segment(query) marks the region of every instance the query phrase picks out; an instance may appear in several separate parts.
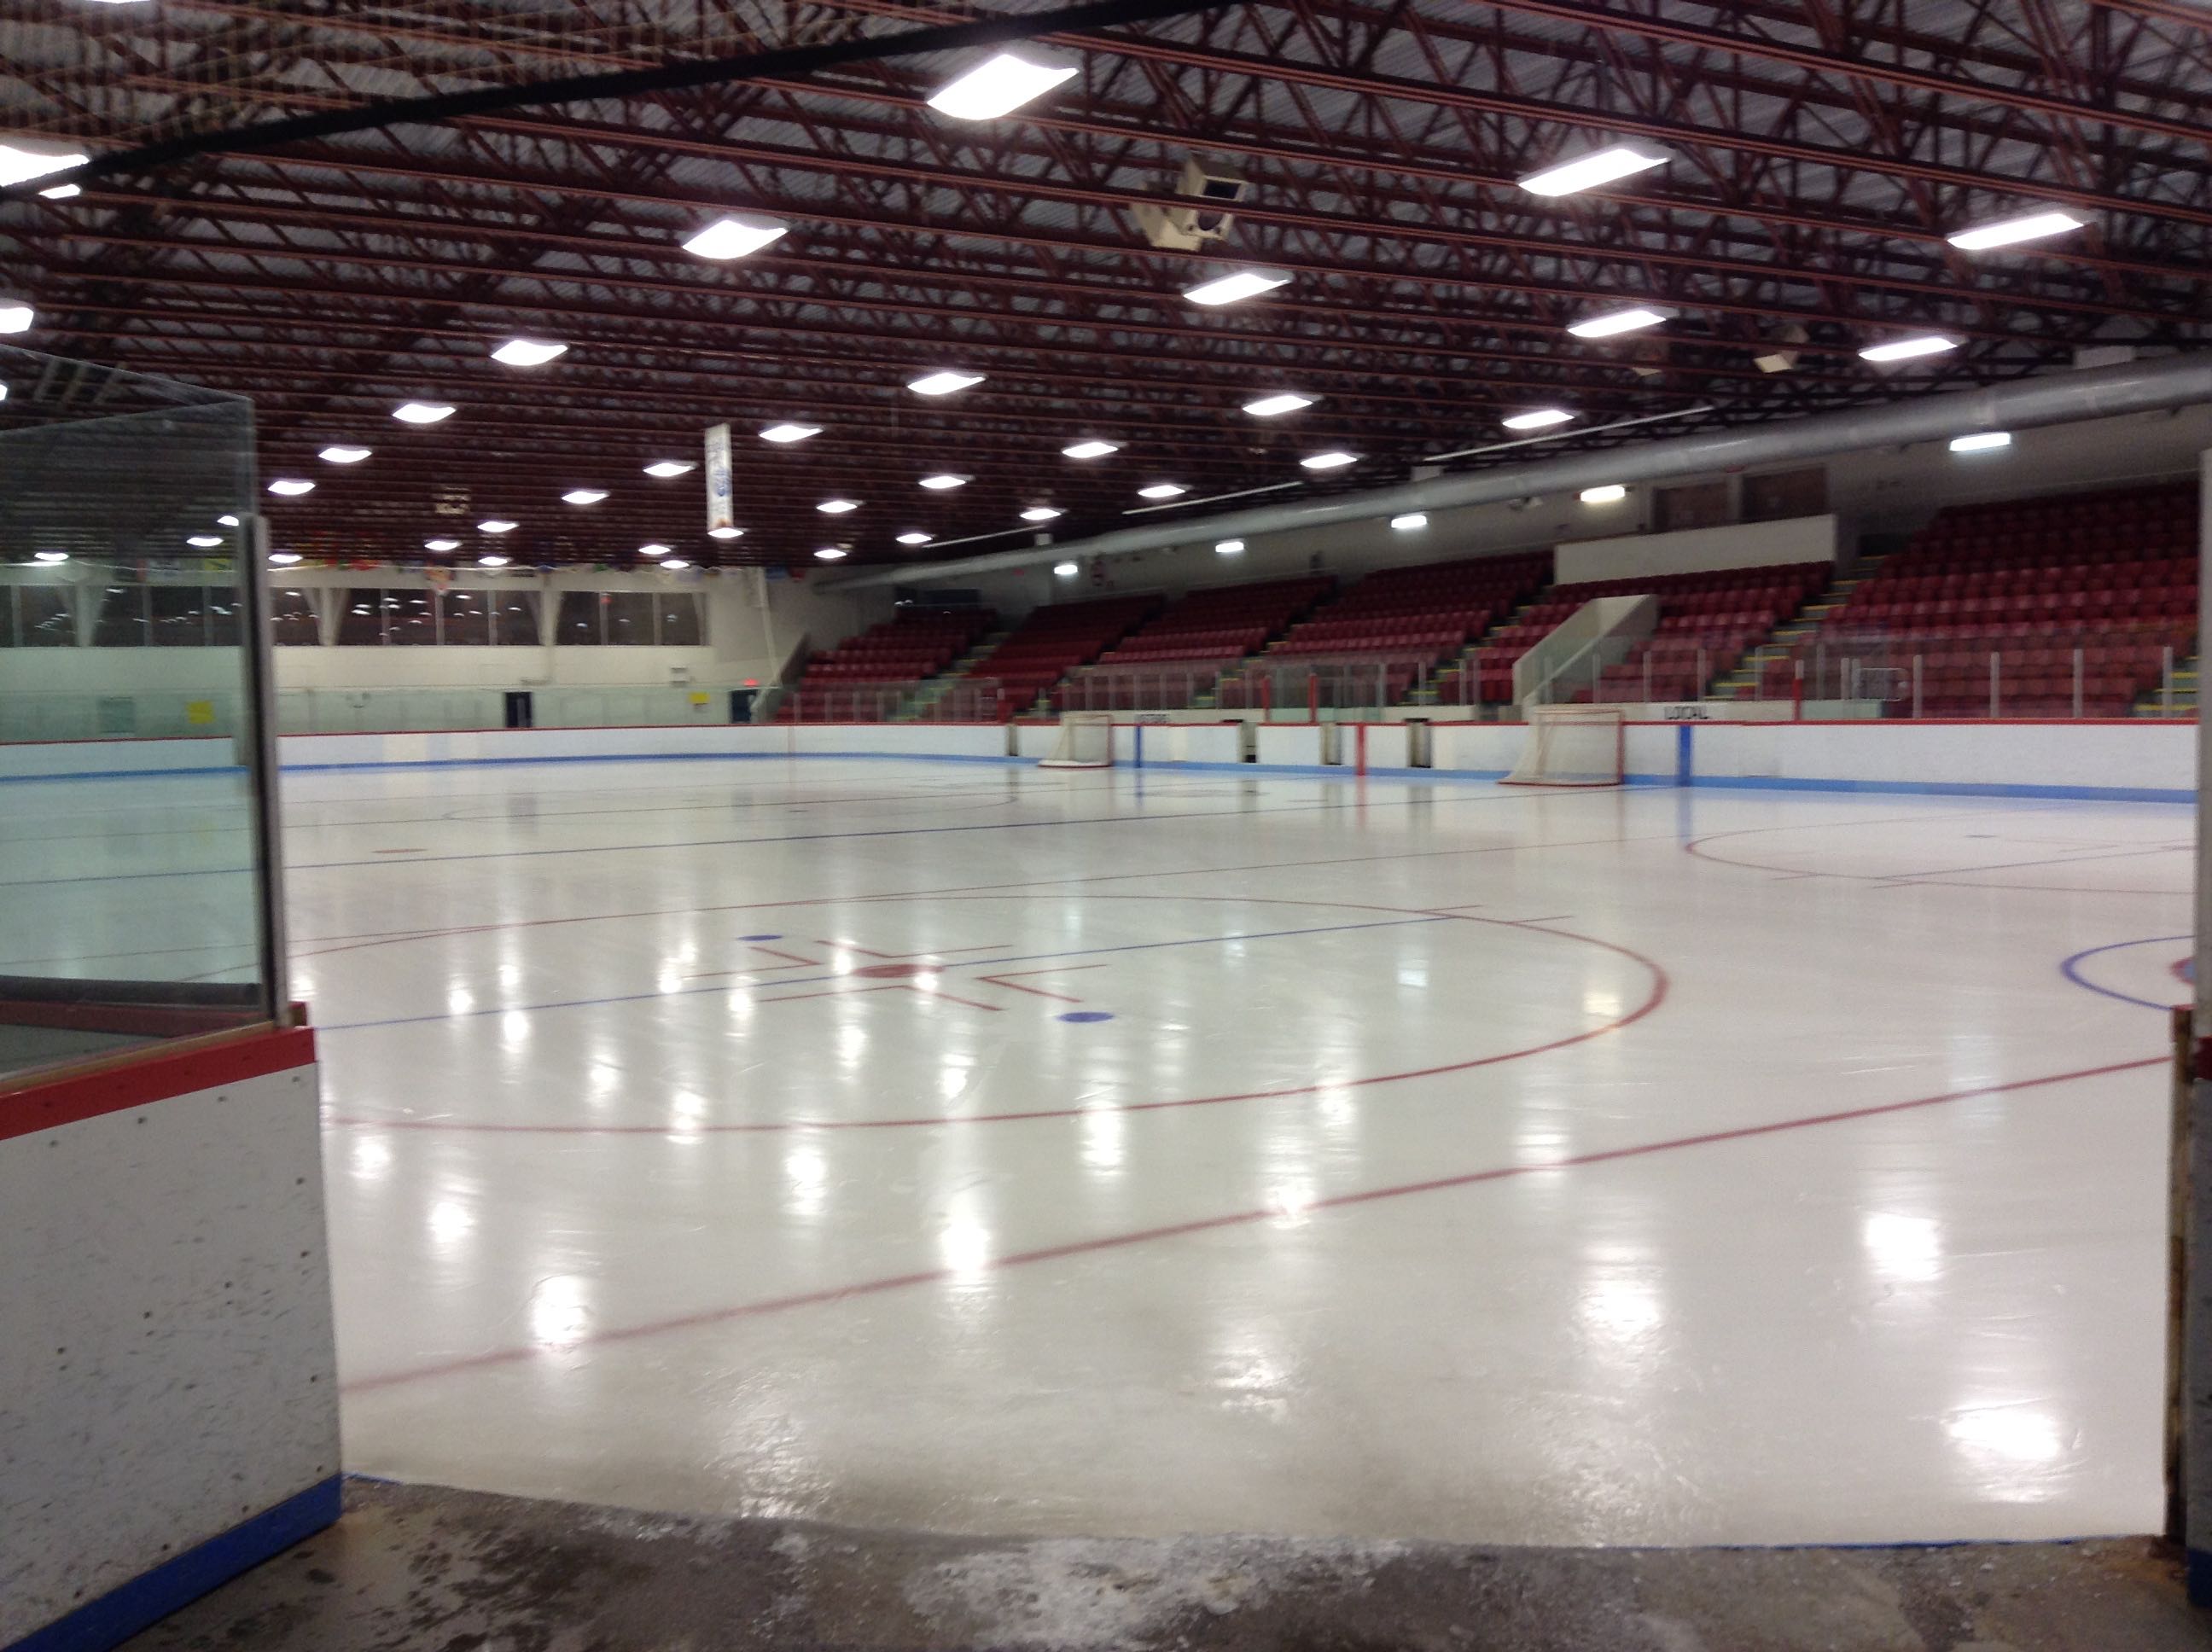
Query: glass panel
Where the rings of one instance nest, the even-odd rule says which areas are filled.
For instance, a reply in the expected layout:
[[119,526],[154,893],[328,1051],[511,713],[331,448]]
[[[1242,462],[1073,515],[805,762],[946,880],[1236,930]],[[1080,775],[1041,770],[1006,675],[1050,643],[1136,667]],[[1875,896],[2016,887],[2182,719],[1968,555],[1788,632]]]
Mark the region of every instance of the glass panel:
[[389,590],[382,593],[389,646],[434,646],[438,642],[435,595],[427,589]]
[[160,647],[204,647],[209,641],[207,592],[198,586],[157,585],[149,587],[152,644]]
[[272,632],[274,643],[280,646],[315,646],[320,641],[317,618],[310,594],[305,590],[291,588],[272,592]]
[[471,590],[448,590],[441,595],[443,640],[446,646],[489,646],[491,639],[490,604],[487,592]]
[[491,595],[495,608],[495,645],[536,647],[539,642],[538,598],[536,593],[524,591],[495,590]]
[[145,587],[136,583],[110,583],[100,587],[93,641],[94,647],[125,647],[147,646],[149,634]]
[[75,646],[75,627],[67,594],[55,586],[33,585],[18,587],[19,646],[25,647],[64,647]]
[[[270,1020],[279,999],[274,872],[266,858],[267,787],[253,707],[264,677],[238,637],[238,611],[259,570],[242,562],[234,531],[180,583],[143,583],[138,570],[174,565],[186,538],[224,533],[219,518],[249,519],[257,501],[251,404],[236,397],[0,346],[0,561],[20,567],[45,552],[49,567],[27,570],[13,594],[15,647],[0,654],[0,774],[7,777],[9,817],[36,827],[0,835],[0,1075],[11,1076]],[[89,608],[97,646],[149,649],[127,673],[88,671],[76,692],[58,691],[53,660],[27,650],[76,645],[70,592]]]
[[653,596],[647,592],[602,592],[606,622],[605,641],[609,645],[649,646],[654,639]]
[[659,623],[659,641],[662,647],[700,647],[702,640],[697,596],[694,593],[662,593],[656,598]]
[[556,642],[563,646],[597,646],[604,643],[600,592],[569,591],[562,593],[558,610]]
[[345,592],[344,604],[340,614],[337,641],[339,646],[381,646],[384,641],[383,592],[378,590],[355,588]]

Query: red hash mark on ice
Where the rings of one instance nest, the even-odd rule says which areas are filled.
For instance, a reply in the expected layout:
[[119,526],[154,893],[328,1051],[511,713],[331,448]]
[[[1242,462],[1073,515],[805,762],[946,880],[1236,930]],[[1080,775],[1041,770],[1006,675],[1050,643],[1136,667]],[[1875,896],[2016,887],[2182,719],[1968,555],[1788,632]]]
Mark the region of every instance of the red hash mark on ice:
[[1082,969],[1101,969],[1108,966],[1102,963],[1068,966],[978,977],[979,981],[1017,991],[1072,1004],[1083,1001],[1078,998],[1042,989],[1016,985],[1018,977],[1044,975],[1059,975]]

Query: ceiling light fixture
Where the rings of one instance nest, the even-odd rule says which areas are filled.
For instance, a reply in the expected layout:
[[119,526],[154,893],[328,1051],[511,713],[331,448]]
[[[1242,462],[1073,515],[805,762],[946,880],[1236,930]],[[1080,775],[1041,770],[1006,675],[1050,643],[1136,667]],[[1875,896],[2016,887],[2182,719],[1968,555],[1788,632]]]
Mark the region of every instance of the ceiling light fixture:
[[1241,554],[1245,550],[1245,542],[1239,538],[1218,541],[1214,547],[1216,553],[1224,556],[1232,556]]
[[965,485],[969,478],[964,476],[950,473],[939,473],[921,478],[919,484],[922,489],[938,491],[950,490]]
[[88,154],[70,143],[17,136],[0,138],[0,186],[11,185],[83,165],[90,159]]
[[1595,506],[1618,502],[1626,498],[1627,488],[1620,484],[1602,484],[1581,490],[1577,497],[1581,503]]
[[931,543],[934,536],[921,531],[910,531],[896,535],[896,542],[902,545],[917,546]]
[[1173,483],[1162,483],[1146,486],[1138,490],[1139,497],[1153,500],[1164,500],[1178,497],[1190,491],[1185,485]]
[[291,566],[299,563],[302,559],[301,553],[289,551],[272,551],[268,559],[271,564],[280,566]]
[[1882,363],[1907,360],[1948,352],[1956,348],[1957,340],[1936,335],[1924,335],[1864,347],[1858,353],[1862,359],[1871,362]]
[[1665,164],[1669,158],[1665,153],[1623,143],[1596,150],[1527,175],[1518,180],[1520,189],[1547,197],[1570,195],[1595,188]]
[[573,506],[586,507],[601,502],[609,496],[607,490],[590,488],[576,488],[565,492],[561,496],[563,501]]
[[545,364],[565,354],[569,348],[566,343],[517,337],[507,341],[491,352],[491,359],[507,365],[523,367],[530,367]]
[[32,306],[21,301],[0,297],[0,334],[16,334],[30,330],[35,320],[35,313]]
[[1567,330],[1572,336],[1591,339],[1609,337],[1662,325],[1668,319],[1663,313],[1644,307],[1636,307],[1595,315],[1570,325]]
[[995,119],[1045,94],[1079,73],[1078,67],[1031,48],[1024,52],[1001,52],[954,79],[926,100],[929,106],[949,117],[966,120]]
[[439,422],[450,416],[455,410],[453,405],[410,401],[393,410],[392,416],[395,419],[415,425],[428,425]]
[[1290,392],[1272,394],[1244,404],[1242,410],[1249,416],[1270,417],[1289,413],[1313,405],[1317,398]]
[[33,560],[40,563],[52,565],[65,562],[69,560],[69,552],[57,550],[43,550],[33,553]]
[[1948,451],[1961,453],[1993,451],[2007,448],[2012,445],[2013,438],[2009,432],[1996,431],[1971,434],[1954,438],[1948,444]]
[[1501,421],[1505,428],[1517,430],[1529,430],[1545,428],[1570,422],[1576,416],[1568,410],[1557,408],[1543,408],[1507,416]]
[[240,518],[232,514],[222,514],[216,519],[219,526],[235,527],[241,525]]
[[909,382],[906,387],[918,394],[933,397],[949,395],[984,382],[984,376],[947,369],[935,372]]
[[1950,245],[1965,251],[1980,251],[2046,238],[2083,228],[2085,221],[2062,210],[2047,210],[1960,231],[1947,237]]
[[690,568],[690,563],[683,558],[670,557],[661,561],[660,566],[664,570],[680,571]]
[[774,219],[741,215],[721,218],[699,230],[683,243],[684,250],[708,260],[725,261],[744,257],[765,246],[786,234],[787,226]]
[[76,197],[82,193],[81,186],[73,183],[65,183],[42,189],[37,191],[41,197],[54,200],[64,200]]
[[638,555],[653,558],[663,558],[673,555],[673,547],[663,544],[651,543],[638,547]]
[[1304,457],[1299,461],[1302,466],[1310,471],[1323,471],[1343,468],[1358,462],[1358,456],[1341,450],[1330,450]]
[[1288,271],[1273,269],[1253,269],[1231,271],[1183,290],[1182,296],[1189,302],[1208,307],[1220,307],[1239,302],[1289,283],[1293,276]]
[[434,553],[448,553],[459,548],[461,541],[448,538],[434,538],[424,542],[424,548]]
[[720,541],[731,541],[743,537],[745,531],[737,526],[726,525],[709,529],[707,537]]
[[289,478],[277,478],[267,483],[267,492],[286,497],[301,496],[313,491],[316,485],[313,482],[303,479]]
[[513,531],[520,525],[515,521],[501,519],[488,519],[480,521],[477,525],[478,531],[489,535],[501,535]]
[[824,547],[815,551],[814,555],[817,559],[832,562],[845,558],[848,554],[846,550],[836,547]]
[[1063,578],[1075,577],[1079,572],[1079,564],[1071,561],[1063,561],[1054,565],[1053,571],[1055,575]]
[[1062,455],[1072,459],[1086,460],[1104,457],[1119,451],[1119,444],[1097,439],[1087,439],[1066,446],[1061,450]]
[[188,545],[200,549],[210,549],[220,547],[224,542],[222,537],[217,535],[195,535],[188,537],[186,542]]
[[1423,513],[1411,513],[1392,517],[1389,525],[1392,529],[1403,531],[1424,529],[1428,525],[1428,517]]
[[1060,509],[1045,506],[1036,506],[1024,509],[1021,513],[1022,519],[1026,522],[1039,523],[1055,519],[1064,513]]
[[508,566],[511,559],[502,555],[494,554],[485,554],[477,558],[478,566],[488,568],[500,568]]
[[697,467],[693,462],[668,459],[664,459],[649,464],[644,467],[644,473],[657,478],[665,479],[685,475]]
[[836,498],[820,502],[815,507],[822,514],[840,515],[848,513],[860,508],[860,502],[842,498]]
[[759,433],[761,439],[777,444],[790,444],[802,441],[821,433],[822,427],[786,422],[763,428]]
[[339,445],[331,445],[321,449],[318,457],[325,462],[343,465],[361,463],[372,456],[373,450],[367,447]]

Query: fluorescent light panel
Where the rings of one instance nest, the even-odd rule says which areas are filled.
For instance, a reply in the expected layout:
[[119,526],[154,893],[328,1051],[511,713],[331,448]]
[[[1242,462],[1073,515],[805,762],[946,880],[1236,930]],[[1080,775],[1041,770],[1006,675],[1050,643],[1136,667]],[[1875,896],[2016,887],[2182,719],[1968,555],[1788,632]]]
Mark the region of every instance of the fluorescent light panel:
[[805,440],[821,433],[822,427],[787,422],[764,428],[759,433],[761,439],[778,444],[792,444]]
[[497,554],[485,554],[477,558],[478,566],[489,568],[499,568],[509,565],[511,559],[505,556]]
[[33,561],[47,564],[58,564],[69,561],[69,553],[64,551],[50,550],[36,551],[33,556]]
[[951,81],[927,100],[929,106],[951,118],[967,120],[995,119],[1045,94],[1076,75],[1078,68],[1033,50],[1024,52],[1006,52],[998,53]]
[[410,401],[393,410],[392,417],[403,422],[418,425],[434,424],[450,416],[455,410],[452,405]]
[[1954,233],[1947,238],[1951,245],[1965,251],[1979,251],[2047,238],[2083,228],[2084,221],[2063,211],[2051,210],[2035,212]]
[[1992,451],[2006,448],[2012,445],[2013,438],[2009,432],[1996,431],[1971,434],[1954,438],[1948,444],[1949,452],[1964,453]]
[[1075,576],[1079,571],[1078,564],[1073,562],[1065,561],[1056,564],[1053,570],[1055,575],[1065,578]]
[[656,558],[665,557],[673,554],[673,547],[662,544],[652,543],[639,546],[638,552],[641,556]]
[[817,559],[826,561],[842,560],[848,553],[843,549],[833,547],[825,547],[816,550],[814,555]]
[[90,158],[88,153],[70,143],[19,136],[0,137],[0,186],[10,185],[84,165]]
[[0,334],[21,333],[30,329],[35,319],[34,309],[28,304],[17,301],[0,299]]
[[1261,398],[1243,404],[1242,410],[1249,416],[1270,417],[1289,413],[1315,404],[1316,398],[1290,392],[1284,392]]
[[1289,283],[1292,277],[1289,272],[1279,270],[1255,269],[1233,271],[1184,290],[1183,299],[1202,306],[1218,307],[1239,302]]
[[1064,513],[1060,509],[1044,506],[1037,506],[1024,509],[1021,513],[1022,520],[1028,522],[1042,522],[1055,519]]
[[1609,337],[1662,325],[1667,318],[1662,313],[1647,307],[1638,307],[1595,315],[1570,325],[1567,331],[1575,337],[1592,339]]
[[1343,468],[1357,462],[1357,455],[1340,450],[1332,450],[1307,456],[1300,460],[1301,466],[1311,471],[1321,471]]
[[1905,338],[1869,346],[1859,350],[1861,360],[1880,363],[1907,360],[1943,353],[1956,348],[1956,340],[1939,336],[1929,335]]
[[948,395],[984,382],[984,375],[967,374],[948,369],[933,373],[909,382],[907,387],[915,393],[933,397]]
[[1528,430],[1546,428],[1571,421],[1575,416],[1567,410],[1556,408],[1547,408],[1530,410],[1505,417],[1502,422],[1506,429]]
[[969,479],[964,476],[950,473],[941,473],[921,478],[919,484],[923,489],[936,491],[950,490],[965,485]]
[[40,190],[38,193],[41,197],[54,200],[64,200],[76,197],[82,193],[81,186],[73,183],[64,183]]
[[303,495],[313,491],[316,484],[311,481],[295,478],[278,478],[267,483],[267,491],[278,495],[290,497]]
[[1182,483],[1163,483],[1150,485],[1139,489],[1139,497],[1152,500],[1164,500],[1176,498],[1188,492],[1188,489]]
[[774,219],[740,215],[721,218],[696,232],[682,244],[684,250],[707,260],[723,261],[741,258],[766,246],[787,233],[787,226]]
[[447,553],[459,548],[460,541],[448,538],[435,538],[424,541],[424,548],[434,553]]
[[931,543],[935,536],[919,531],[910,531],[896,536],[897,543],[902,545],[917,546]]
[[1390,524],[1392,529],[1399,531],[1414,531],[1425,528],[1428,525],[1428,519],[1425,513],[1410,513],[1391,518]]
[[839,498],[819,502],[816,507],[817,511],[826,514],[839,515],[851,513],[860,507],[859,501]]
[[1589,505],[1601,505],[1619,502],[1626,497],[1627,489],[1624,484],[1603,484],[1582,490],[1578,495],[1580,502]]
[[607,490],[590,488],[580,488],[568,490],[562,495],[562,501],[574,506],[583,507],[593,505],[602,501],[609,496]]
[[337,465],[352,465],[364,461],[372,456],[373,450],[367,447],[339,445],[331,445],[321,449],[318,457],[326,462]]
[[1074,459],[1085,460],[1108,456],[1119,450],[1119,444],[1101,440],[1093,439],[1079,441],[1061,449],[1063,456]]
[[653,462],[644,467],[644,473],[657,478],[665,479],[684,475],[697,467],[691,462],[669,459]]
[[270,554],[269,560],[271,564],[281,566],[290,566],[299,563],[302,559],[301,554],[289,551],[274,551]]
[[1622,143],[1589,153],[1525,176],[1518,180],[1521,189],[1540,196],[1556,197],[1574,194],[1598,187],[1665,164],[1669,157],[1657,150]]
[[733,525],[721,525],[708,530],[708,538],[720,541],[731,541],[742,538],[745,530]]
[[477,525],[478,531],[487,534],[496,535],[512,531],[520,525],[513,520],[500,519],[486,519]]
[[193,548],[210,549],[220,547],[224,542],[222,537],[217,535],[196,535],[188,537],[186,544]]
[[569,347],[566,343],[517,337],[507,341],[491,352],[492,359],[507,365],[526,367],[542,365],[564,355]]
[[1243,553],[1246,543],[1239,538],[1218,541],[1214,547],[1216,553],[1224,556],[1231,556]]

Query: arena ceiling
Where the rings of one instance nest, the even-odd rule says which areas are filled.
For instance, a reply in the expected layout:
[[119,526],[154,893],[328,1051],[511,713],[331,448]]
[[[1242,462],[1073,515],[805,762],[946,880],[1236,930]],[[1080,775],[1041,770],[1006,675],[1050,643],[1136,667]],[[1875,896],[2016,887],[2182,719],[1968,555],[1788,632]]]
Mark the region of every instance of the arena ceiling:
[[[1657,434],[1796,415],[2065,366],[2087,345],[2191,346],[2202,340],[2212,196],[2212,11],[2185,0],[1283,0],[1042,36],[1076,77],[996,121],[951,120],[925,100],[985,53],[911,54],[779,77],[401,124],[88,176],[64,200],[16,191],[0,207],[0,283],[36,312],[19,344],[250,394],[258,407],[264,477],[313,480],[313,493],[265,501],[280,545],[312,554],[426,561],[425,538],[458,537],[457,561],[491,548],[472,525],[503,518],[517,562],[614,561],[663,544],[698,562],[799,563],[835,545],[861,562],[927,562],[1024,544],[1023,508],[1057,508],[1060,538],[1127,523],[1146,485],[1182,484],[1171,511],[1246,489],[1375,486],[1428,461],[1480,465],[1514,413],[1553,405],[1574,415],[1548,440],[1605,443],[1630,419]],[[96,157],[167,138],[218,139],[289,117],[1000,16],[900,0],[0,0],[0,134],[72,140]],[[1247,185],[1224,237],[1193,248],[1153,245],[1138,209],[1175,206],[1188,161]],[[656,481],[647,464],[698,459],[703,426],[733,426],[741,540],[707,539],[699,472]],[[1625,142],[1665,162],[1585,193],[1539,196],[1519,180],[1568,156]],[[682,243],[728,214],[771,216],[787,233],[750,257],[709,263]],[[2066,233],[1997,250],[1962,251],[1949,236],[2045,209],[2080,221]],[[1289,280],[1245,303],[1201,307],[1182,293],[1211,276],[1255,266]],[[1664,324],[1607,339],[1574,336],[1569,325],[1635,304],[1663,312]],[[1868,362],[1863,347],[1935,332],[1955,348],[1899,363]],[[569,347],[543,367],[503,367],[488,353],[517,336]],[[907,386],[941,368],[984,381],[937,399]],[[1273,419],[1243,406],[1287,389],[1315,404]],[[817,437],[781,446],[757,434],[779,421],[820,426]],[[456,410],[422,428],[389,416],[410,400]],[[1358,463],[1317,473],[1299,460],[1334,448]],[[1103,459],[1062,457],[1085,437],[1120,445]],[[374,450],[349,466],[317,458],[330,445]]]

